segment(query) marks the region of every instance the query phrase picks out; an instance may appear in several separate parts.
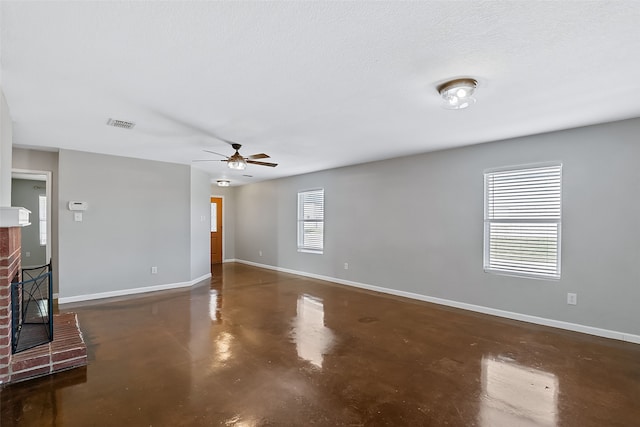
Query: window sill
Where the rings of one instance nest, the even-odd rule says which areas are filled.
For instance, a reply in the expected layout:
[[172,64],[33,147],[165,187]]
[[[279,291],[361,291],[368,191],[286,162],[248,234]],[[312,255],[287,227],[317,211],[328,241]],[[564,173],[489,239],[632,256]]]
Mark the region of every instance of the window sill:
[[298,252],[305,253],[319,254],[323,254],[323,250],[306,249],[302,248],[298,248]]
[[497,270],[493,269],[486,269],[485,267],[484,272],[486,273],[496,275],[513,277],[529,279],[549,281],[558,281],[562,278],[559,276],[549,276],[530,274],[520,273],[516,273],[508,271]]

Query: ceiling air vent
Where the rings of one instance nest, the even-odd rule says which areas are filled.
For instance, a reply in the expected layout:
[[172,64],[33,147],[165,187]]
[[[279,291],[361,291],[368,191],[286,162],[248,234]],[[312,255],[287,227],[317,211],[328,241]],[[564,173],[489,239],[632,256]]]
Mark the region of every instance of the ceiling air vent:
[[132,129],[135,125],[135,123],[126,121],[109,118],[107,122],[107,125],[125,129]]

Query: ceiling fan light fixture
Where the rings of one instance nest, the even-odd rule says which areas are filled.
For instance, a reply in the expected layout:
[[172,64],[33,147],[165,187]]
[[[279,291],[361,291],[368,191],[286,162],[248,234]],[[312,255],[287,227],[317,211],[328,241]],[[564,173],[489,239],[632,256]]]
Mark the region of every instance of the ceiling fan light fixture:
[[477,80],[470,78],[459,78],[439,85],[437,89],[445,102],[444,103],[443,107],[447,109],[465,109],[476,101],[473,95],[477,86]]
[[243,170],[246,168],[247,164],[244,158],[237,153],[232,156],[228,160],[227,164],[230,169],[237,170]]
[[219,187],[229,187],[230,185],[230,181],[225,179],[220,179],[216,181],[216,182]]

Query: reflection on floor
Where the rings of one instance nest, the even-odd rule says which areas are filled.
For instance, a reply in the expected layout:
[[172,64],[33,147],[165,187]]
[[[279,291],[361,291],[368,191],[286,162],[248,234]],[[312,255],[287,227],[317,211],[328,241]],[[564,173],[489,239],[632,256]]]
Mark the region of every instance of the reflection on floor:
[[291,335],[296,345],[297,353],[300,358],[308,361],[313,365],[322,369],[323,361],[323,355],[328,352],[333,341],[333,334],[331,330],[325,326],[324,317],[324,306],[322,300],[309,295],[303,294],[298,298],[297,305],[297,314],[294,320]]
[[239,264],[217,265],[212,281],[193,288],[60,308],[77,312],[89,351],[89,367],[9,386],[0,391],[0,426],[182,426],[266,426],[494,426],[633,426],[640,417],[640,346],[477,314],[369,292]]
[[558,401],[558,378],[554,374],[529,367],[521,365],[510,359],[501,357],[496,358],[483,356],[482,361],[482,372],[483,400],[481,401],[480,424],[487,427],[498,425],[551,427],[557,425]]

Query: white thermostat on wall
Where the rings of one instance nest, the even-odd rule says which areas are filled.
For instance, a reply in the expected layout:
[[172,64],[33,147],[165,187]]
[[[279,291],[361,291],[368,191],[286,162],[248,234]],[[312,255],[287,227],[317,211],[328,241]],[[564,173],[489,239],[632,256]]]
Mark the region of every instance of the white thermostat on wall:
[[74,211],[83,211],[87,210],[88,205],[87,202],[77,201],[70,201],[68,205],[69,210]]

